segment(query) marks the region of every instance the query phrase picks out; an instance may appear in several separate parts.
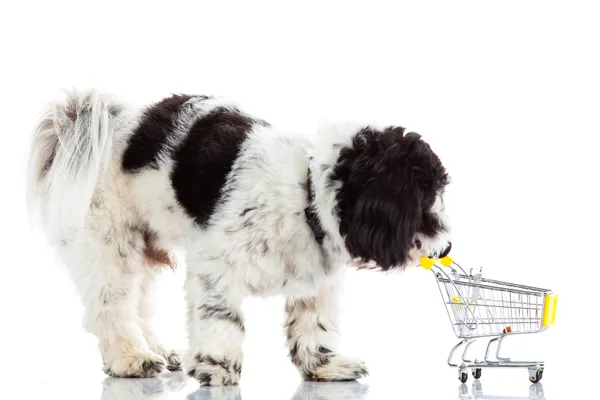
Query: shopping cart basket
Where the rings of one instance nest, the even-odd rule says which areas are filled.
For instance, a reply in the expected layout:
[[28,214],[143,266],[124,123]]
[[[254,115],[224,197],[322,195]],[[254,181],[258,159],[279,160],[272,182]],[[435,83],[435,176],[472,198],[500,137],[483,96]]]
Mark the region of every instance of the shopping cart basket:
[[[475,379],[480,379],[482,368],[519,367],[528,369],[530,382],[537,383],[542,379],[544,368],[544,361],[513,361],[500,355],[503,339],[510,335],[535,333],[545,330],[555,322],[557,295],[550,292],[550,290],[482,278],[482,271],[474,274],[472,270],[468,273],[449,257],[434,259],[423,257],[419,263],[422,267],[434,273],[452,325],[456,336],[462,340],[452,349],[448,358],[448,365],[458,368],[459,380],[463,383],[467,381],[469,369]],[[470,346],[479,338],[489,338],[485,354],[484,360],[468,359],[467,354]],[[453,362],[456,351],[463,348],[461,361],[457,363]],[[495,354],[491,355],[494,343],[496,347]]]

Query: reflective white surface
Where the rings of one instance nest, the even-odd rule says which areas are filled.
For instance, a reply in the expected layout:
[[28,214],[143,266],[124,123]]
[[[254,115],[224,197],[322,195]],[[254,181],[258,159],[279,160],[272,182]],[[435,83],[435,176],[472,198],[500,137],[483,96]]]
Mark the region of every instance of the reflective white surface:
[[[216,399],[235,400],[245,398],[242,387],[199,387],[194,389],[194,385],[188,383],[183,374],[174,374],[173,376],[148,379],[117,379],[109,378],[104,381],[101,400],[117,400],[173,399],[177,398],[189,400],[212,400]],[[357,382],[301,382],[294,393],[290,398],[294,400],[324,400],[328,399],[343,400],[358,400],[367,399],[368,385]],[[268,389],[266,387],[265,398],[268,398]]]
[[[145,380],[118,380],[105,378],[95,339],[81,330],[81,304],[66,274],[42,239],[28,228],[24,195],[24,165],[30,130],[42,106],[62,88],[95,86],[142,105],[174,92],[218,94],[241,102],[248,110],[281,127],[308,132],[323,118],[333,120],[354,119],[399,124],[423,134],[443,159],[453,178],[444,205],[453,218],[453,257],[465,267],[483,267],[486,277],[551,288],[559,294],[557,324],[547,332],[509,340],[502,350],[515,359],[545,359],[544,394],[548,400],[574,400],[598,398],[593,382],[599,356],[597,321],[600,274],[598,259],[598,149],[600,76],[598,2],[507,1],[498,2],[386,2],[384,6],[319,1],[314,7],[259,5],[255,2],[190,2],[183,8],[171,2],[102,1],[102,5],[78,0],[4,1],[0,11],[2,136],[0,216],[0,399],[97,400],[213,398],[255,400],[320,399],[387,399],[529,398],[532,394],[526,371],[484,371],[481,389],[458,385],[457,372],[444,364],[455,339],[432,274],[416,269],[397,274],[349,271],[344,287],[342,331],[344,353],[365,359],[372,375],[360,383],[318,384],[301,382],[284,349],[282,298],[250,299],[245,303],[246,331],[242,380],[240,388],[202,388],[180,374]],[[182,319],[185,309],[181,292],[166,292],[159,300],[166,316],[161,325],[180,343],[185,329]],[[179,282],[184,271],[165,274]]]
[[[202,387],[198,388],[181,373],[177,373],[169,376],[147,379],[124,379],[108,378],[104,381],[102,395],[100,400],[153,400],[166,399],[209,400],[219,399],[226,400],[240,400],[245,397],[242,387]],[[365,400],[373,397],[369,395],[369,385],[357,382],[301,382],[297,387],[295,392],[289,399],[294,400]],[[450,396],[441,398],[464,400],[546,400],[542,382],[531,386],[527,389],[513,396],[503,395],[496,395],[492,392],[486,392],[481,381],[475,381],[471,384],[460,384],[456,397]],[[269,398],[268,393],[269,389],[265,388],[265,398]],[[422,398],[429,398],[426,392],[422,392]],[[391,392],[388,398],[395,398]]]

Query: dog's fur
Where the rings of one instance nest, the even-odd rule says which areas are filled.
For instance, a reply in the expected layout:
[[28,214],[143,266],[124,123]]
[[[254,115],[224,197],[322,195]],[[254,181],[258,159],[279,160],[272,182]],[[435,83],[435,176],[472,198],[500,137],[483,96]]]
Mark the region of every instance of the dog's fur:
[[286,295],[286,333],[291,360],[309,380],[353,380],[367,374],[363,362],[337,353],[339,272],[347,265],[373,266],[384,271],[416,264],[422,255],[438,256],[449,251],[448,226],[443,214],[443,189],[449,179],[439,159],[421,137],[398,126],[381,128],[346,123],[324,125],[312,135],[284,132],[216,97],[174,95],[139,111],[96,91],[69,93],[63,101],[50,105],[37,126],[31,149],[28,198],[31,210],[39,210],[45,231],[69,270],[84,303],[86,327],[97,336],[108,375],[144,377],[181,367],[180,357],[162,346],[148,322],[153,313],[152,299],[157,270],[176,267],[185,254],[189,350],[185,360],[186,372],[205,385],[235,385],[241,376],[244,321],[240,306],[244,296]]

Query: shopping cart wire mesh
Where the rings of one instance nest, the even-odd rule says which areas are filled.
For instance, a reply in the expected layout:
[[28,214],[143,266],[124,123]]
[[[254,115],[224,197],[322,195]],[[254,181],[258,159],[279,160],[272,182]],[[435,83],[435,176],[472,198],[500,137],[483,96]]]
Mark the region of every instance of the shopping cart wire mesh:
[[[544,365],[542,361],[524,362],[516,362],[499,355],[502,341],[507,335],[536,333],[546,329],[555,322],[557,296],[547,289],[482,278],[481,270],[477,273],[468,273],[449,257],[434,259],[423,257],[420,263],[422,267],[434,273],[453,329],[458,338],[463,339],[450,353],[449,365],[459,367],[459,379],[464,382],[469,368],[473,370],[473,375],[477,380],[481,375],[481,367],[528,367],[530,374],[530,381],[535,382],[541,380]],[[490,337],[484,361],[472,361],[467,359],[466,354],[474,339]],[[462,363],[456,364],[452,362],[453,355],[460,346],[464,347]],[[490,352],[491,346],[497,341],[496,359],[492,359]]]

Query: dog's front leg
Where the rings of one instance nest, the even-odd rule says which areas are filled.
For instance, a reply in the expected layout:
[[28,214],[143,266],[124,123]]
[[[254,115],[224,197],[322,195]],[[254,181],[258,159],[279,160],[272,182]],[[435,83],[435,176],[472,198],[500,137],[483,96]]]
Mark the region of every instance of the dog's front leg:
[[288,297],[286,303],[286,325],[287,343],[292,361],[300,371],[305,379],[316,381],[345,381],[358,379],[367,375],[365,364],[361,360],[345,357],[337,353],[337,345],[339,338],[337,323],[338,311],[338,292],[333,284],[320,289],[315,297]]
[[198,380],[202,386],[214,386],[235,385],[239,382],[242,364],[242,344],[245,330],[240,306],[242,299],[228,280],[221,276],[193,272],[188,274],[186,282],[186,297],[188,308],[188,333],[189,347],[185,362],[185,367],[188,375]]

